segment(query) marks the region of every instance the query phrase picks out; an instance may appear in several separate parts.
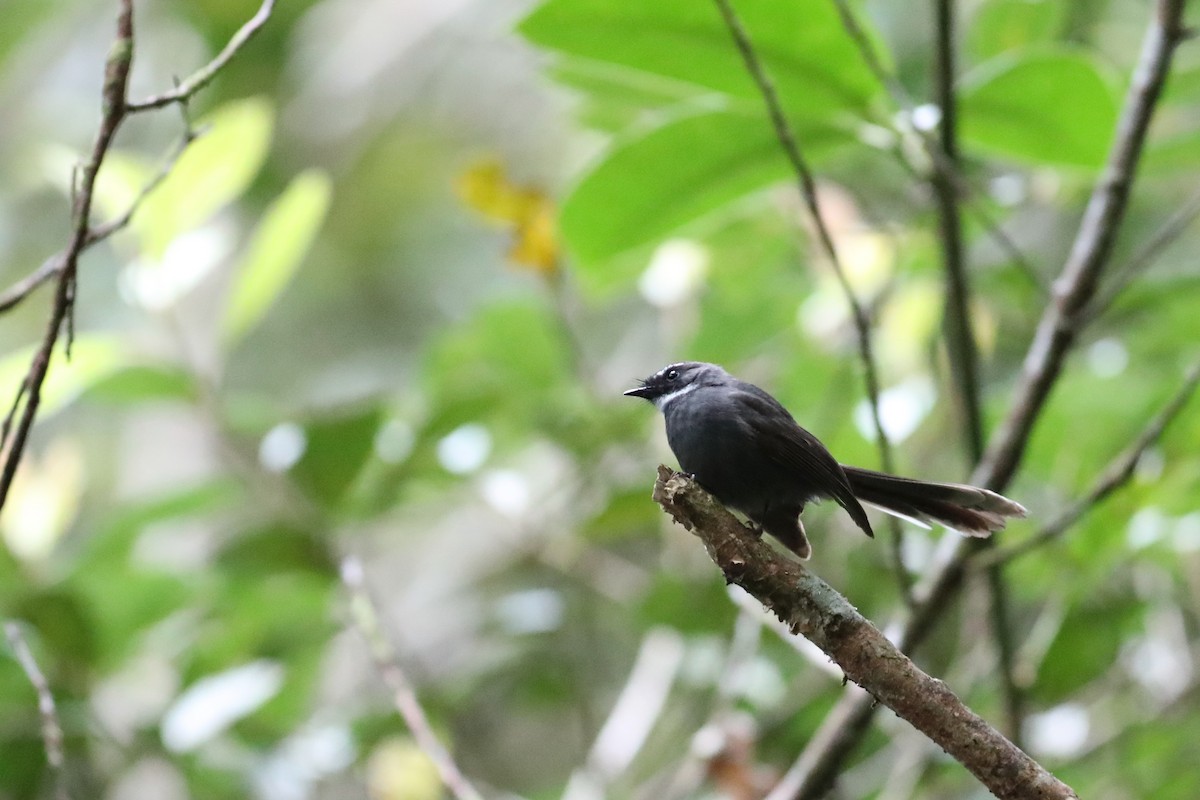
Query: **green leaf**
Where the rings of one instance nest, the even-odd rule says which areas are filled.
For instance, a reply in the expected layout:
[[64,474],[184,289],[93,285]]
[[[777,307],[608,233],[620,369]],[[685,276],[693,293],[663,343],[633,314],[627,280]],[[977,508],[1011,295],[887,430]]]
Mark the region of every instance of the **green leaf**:
[[699,111],[699,104],[708,103],[711,109],[712,93],[687,83],[605,62],[567,57],[547,70],[555,82],[570,89],[580,97],[581,103],[574,116],[584,126],[615,133],[646,120],[649,114],[680,114],[687,106]]
[[244,502],[245,486],[238,481],[222,477],[162,494],[129,502],[118,508],[111,519],[103,521],[88,537],[77,560],[78,578],[94,574],[102,575],[117,568],[128,560],[136,539],[146,527],[181,519],[193,519],[223,511]]
[[0,66],[8,67],[5,63],[11,54],[23,46],[29,48],[30,42],[43,35],[40,29],[46,20],[52,19],[54,14],[61,11],[61,4],[44,2],[44,0],[7,0],[3,8],[8,23],[0,27]]
[[[115,337],[102,335],[84,335],[76,338],[71,348],[71,357],[68,361],[61,347],[55,348],[41,391],[39,414],[43,419],[63,408],[91,386],[121,368],[128,356],[127,346]],[[5,391],[15,392],[25,377],[39,345],[23,349],[0,360],[0,386]]]
[[243,263],[237,271],[223,325],[223,334],[227,344],[237,341],[259,322],[289,282],[313,243],[329,206],[332,186],[329,177],[319,170],[308,170],[295,178],[267,210],[254,235]]
[[342,414],[313,421],[305,425],[306,445],[304,454],[291,471],[292,477],[309,496],[326,507],[336,507],[372,452],[375,437],[383,418],[383,411],[376,406],[368,409]]
[[264,98],[250,98],[225,104],[196,124],[204,133],[187,148],[167,177],[147,198],[132,220],[131,225],[145,254],[154,261],[161,259],[168,245],[178,236],[205,222],[217,211],[240,196],[259,172],[267,154],[272,133],[274,112],[270,101]]
[[557,388],[569,381],[569,372],[563,368],[568,359],[561,332],[544,306],[528,302],[499,302],[484,309],[469,323],[453,328],[430,346],[424,366],[427,391],[433,413],[426,434],[439,437],[465,422],[487,420],[517,428],[545,414],[558,398]]
[[1097,61],[1081,51],[1055,48],[998,57],[964,79],[961,96],[961,126],[963,138],[975,147],[1029,163],[1096,168],[1104,162],[1117,118],[1117,102],[1111,82],[1104,77]]
[[279,572],[308,572],[327,576],[335,573],[328,546],[310,531],[296,528],[284,523],[274,523],[242,534],[226,545],[217,556],[216,565],[226,574],[239,574],[251,578]]
[[[750,77],[715,4],[690,0],[662,0],[650,3],[629,3],[618,0],[550,0],[533,11],[518,28],[532,42],[569,55],[615,63],[683,81],[760,103],[759,90]],[[737,3],[737,11],[789,112],[810,120],[824,120],[833,109],[863,111],[880,90],[841,25],[834,4],[821,0],[750,0]]]
[[88,390],[88,397],[102,401],[120,404],[133,404],[142,402],[171,400],[186,401],[194,400],[198,395],[196,383],[191,373],[174,365],[156,365],[143,364],[121,367],[102,377]]
[[1043,0],[990,0],[978,10],[971,21],[967,39],[969,48],[980,58],[989,58],[1008,53],[1031,44],[1050,41],[1061,31],[1067,16],[1067,5]]
[[[686,118],[659,128],[644,137],[616,147],[585,176],[564,204],[561,222],[568,248],[586,270],[628,249],[657,240],[747,194],[789,177],[789,166],[769,121],[763,116],[718,112]],[[810,128],[796,133],[810,158],[842,140],[842,133],[826,128]]]

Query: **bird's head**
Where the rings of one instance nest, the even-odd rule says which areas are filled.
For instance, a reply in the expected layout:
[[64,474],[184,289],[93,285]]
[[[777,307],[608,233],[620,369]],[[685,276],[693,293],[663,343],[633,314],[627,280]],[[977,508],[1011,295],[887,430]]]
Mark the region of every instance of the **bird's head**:
[[726,371],[717,365],[701,362],[678,362],[665,367],[649,377],[641,381],[641,386],[625,391],[623,395],[642,398],[654,403],[660,410],[664,410],[670,402],[703,386],[720,385],[732,379]]

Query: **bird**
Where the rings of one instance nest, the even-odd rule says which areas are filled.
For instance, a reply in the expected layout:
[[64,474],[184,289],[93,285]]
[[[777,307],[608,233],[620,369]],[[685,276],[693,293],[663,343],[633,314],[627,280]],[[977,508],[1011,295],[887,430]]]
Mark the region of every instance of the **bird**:
[[840,464],[817,437],[799,425],[783,405],[765,390],[736,378],[716,364],[686,360],[666,366],[623,394],[651,401],[665,417],[667,441],[680,466],[721,503],[747,517],[758,533],[767,532],[802,559],[810,558],[812,550],[800,515],[808,503],[828,498],[836,501],[867,536],[875,537],[864,503],[927,528],[936,523],[970,537],[987,537],[1006,526],[1007,519],[1027,515],[1024,506],[990,490],[964,484],[931,482]]

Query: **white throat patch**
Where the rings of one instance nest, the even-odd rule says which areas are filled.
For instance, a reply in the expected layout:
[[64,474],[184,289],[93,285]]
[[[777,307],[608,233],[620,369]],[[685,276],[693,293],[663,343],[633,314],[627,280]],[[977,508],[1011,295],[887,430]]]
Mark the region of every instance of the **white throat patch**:
[[673,401],[694,390],[699,387],[699,383],[691,383],[669,393],[662,395],[654,399],[654,403],[660,411],[665,411],[667,406]]

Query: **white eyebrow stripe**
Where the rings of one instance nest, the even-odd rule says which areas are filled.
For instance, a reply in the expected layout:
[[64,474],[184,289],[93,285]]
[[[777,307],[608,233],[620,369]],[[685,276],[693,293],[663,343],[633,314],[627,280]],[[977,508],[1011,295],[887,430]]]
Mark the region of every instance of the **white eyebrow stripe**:
[[698,388],[699,383],[690,383],[667,394],[655,398],[654,402],[659,410],[665,410],[668,404],[674,400]]

